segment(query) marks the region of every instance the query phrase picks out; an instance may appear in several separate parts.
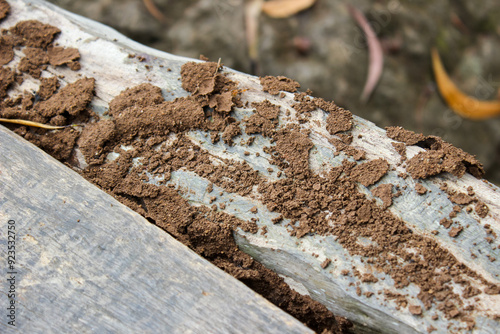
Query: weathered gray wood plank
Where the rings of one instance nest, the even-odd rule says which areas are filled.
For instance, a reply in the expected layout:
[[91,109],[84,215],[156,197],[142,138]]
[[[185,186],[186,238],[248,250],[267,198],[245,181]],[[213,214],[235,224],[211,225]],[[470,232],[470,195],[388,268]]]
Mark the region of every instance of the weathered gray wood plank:
[[[0,332],[7,333],[311,333],[302,324],[267,301],[227,274],[215,267],[161,230],[37,148],[0,126],[0,261],[2,268]],[[15,275],[16,309],[15,329],[7,324],[8,289],[7,278],[7,230],[9,220],[15,220],[16,252]]]
[[[238,231],[235,236],[241,248],[269,267],[292,280],[297,287],[323,303],[335,313],[344,316],[357,323],[356,331],[377,331],[387,333],[408,333],[425,332],[429,326],[433,326],[443,333],[447,332],[447,325],[462,325],[455,320],[442,317],[435,321],[430,318],[434,312],[440,313],[433,308],[419,317],[415,317],[406,309],[397,309],[393,301],[357,296],[354,285],[356,278],[341,276],[341,271],[355,266],[363,273],[372,269],[358,257],[353,257],[331,236],[308,235],[298,240],[290,236],[282,225],[274,225],[270,220],[277,215],[270,212],[258,199],[258,192],[244,198],[215,187],[220,199],[227,203],[225,211],[242,219],[259,218],[259,226],[267,226],[267,236],[254,235]],[[420,196],[415,192],[415,181],[410,178],[403,179],[397,175],[406,170],[399,163],[400,157],[383,129],[355,116],[352,145],[366,151],[368,159],[385,158],[393,169],[378,183],[392,183],[402,189],[402,195],[394,200],[391,211],[405,220],[415,233],[432,238],[457,258],[492,283],[500,284],[500,252],[497,241],[491,244],[484,239],[487,235],[484,226],[488,223],[493,232],[500,236],[500,191],[498,187],[468,175],[458,178],[445,174],[422,181],[423,186],[432,191]],[[61,45],[80,48],[82,68],[79,72],[49,67],[49,71],[56,75],[64,75],[67,82],[74,82],[79,75],[95,77],[97,82],[96,97],[91,104],[97,113],[104,112],[112,98],[125,88],[147,81],[162,88],[166,99],[188,95],[180,86],[180,66],[189,60],[143,46],[126,38],[105,26],[69,13],[39,0],[25,1],[10,1],[14,12],[1,26],[10,26],[23,19],[36,19],[59,26],[64,32],[58,40]],[[271,145],[267,139],[257,136],[254,144],[250,147],[239,145],[229,146],[219,143],[212,145],[203,132],[191,132],[190,138],[213,155],[246,162],[269,178],[274,177],[265,172],[270,167],[268,154],[262,151],[263,146]],[[478,199],[489,206],[490,213],[479,222],[476,213],[460,212],[455,220],[467,228],[456,238],[451,238],[438,221],[448,216],[454,205],[438,187],[445,181],[451,189],[467,192],[467,187],[472,186]],[[325,114],[319,110],[312,113],[312,121],[302,125],[312,131],[310,136],[315,146],[311,155],[311,165],[316,172],[339,165],[346,156],[342,153],[335,155],[336,150],[329,142],[331,136],[325,129]],[[287,93],[285,98],[277,98],[263,92],[257,78],[225,69],[247,91],[241,96],[245,102],[268,100],[294,115],[292,94]],[[477,309],[470,314],[476,320],[475,333],[498,333],[499,322],[492,319],[491,315],[500,314],[500,296],[481,294],[475,302]],[[204,191],[209,181],[191,173],[178,170],[172,174],[171,183],[194,191],[184,194],[193,204],[210,205],[210,196]],[[370,285],[374,292],[393,288],[388,277]],[[410,285],[406,292],[410,300],[418,303],[418,288]],[[37,87],[37,81],[27,80],[15,89],[17,94],[30,87]],[[319,264],[326,258],[338,259],[335,265],[323,271]],[[237,109],[233,116],[240,120],[250,113],[250,109]],[[409,159],[423,149],[413,146],[406,151]],[[131,52],[146,58],[144,63],[127,57]],[[373,199],[370,189],[360,185],[360,190]],[[253,205],[258,207],[258,215],[250,215],[248,211]],[[20,51],[16,51],[14,63],[19,60]],[[280,119],[281,125],[295,120]],[[441,232],[436,236],[431,234],[432,229]],[[145,64],[153,67],[153,71],[146,70]],[[470,253],[483,254],[475,259]],[[486,255],[498,260],[493,262]],[[251,151],[250,157],[243,151]],[[247,140],[244,133],[240,138]],[[224,200],[231,198],[233,202]]]

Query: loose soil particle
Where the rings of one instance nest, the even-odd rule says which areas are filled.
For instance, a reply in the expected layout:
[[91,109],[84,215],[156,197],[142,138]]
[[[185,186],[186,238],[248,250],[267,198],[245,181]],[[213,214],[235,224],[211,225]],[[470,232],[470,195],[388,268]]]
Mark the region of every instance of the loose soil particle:
[[454,203],[464,205],[468,204],[474,201],[474,198],[473,198],[466,194],[457,192],[457,193],[454,194],[448,197]]
[[422,310],[421,306],[414,305],[410,305],[409,308],[410,313],[412,313],[414,315],[420,315],[422,314]]
[[273,120],[278,118],[280,110],[280,107],[273,104],[267,100],[262,101],[264,102],[253,102],[252,105],[255,109],[256,114],[268,120]]
[[486,217],[489,211],[489,209],[487,205],[481,202],[478,202],[475,207],[475,210],[479,217],[484,218]]
[[4,0],[0,0],[0,21],[4,19],[9,14],[10,10],[10,5]]
[[451,219],[443,218],[440,221],[440,225],[444,226],[445,228],[449,228],[453,223],[453,221]]
[[296,92],[300,85],[299,83],[293,80],[283,76],[279,76],[275,77],[271,76],[260,77],[260,82],[263,88],[263,91],[268,92],[273,95],[278,95],[282,91],[292,92]]
[[[383,200],[382,207],[359,190],[359,183],[367,187],[376,183],[387,173],[390,164],[382,158],[359,164],[345,159],[341,165],[334,167],[325,175],[316,175],[309,169],[309,154],[313,144],[308,131],[295,124],[278,125],[279,107],[267,101],[252,104],[255,113],[241,125],[231,116],[233,106],[241,105],[237,84],[226,78],[215,63],[200,63],[190,62],[181,67],[182,85],[192,96],[164,102],[160,88],[145,83],[125,90],[110,103],[110,120],[99,119],[86,109],[92,98],[95,82],[93,78],[83,78],[62,88],[57,92],[57,79],[44,79],[39,90],[42,100],[34,102],[32,94],[16,100],[4,99],[1,117],[22,114],[28,119],[40,119],[51,123],[68,124],[78,117],[86,121],[93,117],[80,133],[69,128],[53,132],[9,125],[19,134],[43,148],[60,160],[75,165],[75,157],[71,155],[76,144],[89,165],[81,171],[82,175],[165,230],[219,267],[231,274],[318,332],[342,332],[351,325],[345,319],[337,318],[322,305],[290,289],[280,277],[239,250],[231,233],[238,228],[251,233],[258,233],[256,218],[246,222],[220,210],[226,207],[213,195],[212,206],[191,206],[182,196],[185,190],[168,183],[172,172],[180,169],[192,172],[210,181],[207,192],[212,192],[214,184],[228,192],[248,196],[255,187],[259,193],[260,201],[270,210],[281,215],[272,222],[278,224],[286,218],[292,222],[288,225],[290,234],[299,238],[309,234],[332,235],[352,255],[359,255],[377,271],[393,278],[395,290],[412,284],[420,289],[418,296],[426,311],[433,305],[448,318],[457,318],[472,328],[475,322],[467,314],[463,299],[483,292],[470,286],[473,280],[488,285],[483,293],[500,294],[500,286],[493,285],[464,265],[433,239],[413,232],[404,222],[387,210],[392,196],[392,184],[379,185],[372,192]],[[407,170],[415,178],[423,178],[446,171],[461,176],[467,171],[477,176],[482,175],[482,168],[475,158],[435,137],[419,135],[400,128],[388,128],[388,136],[407,145],[418,145],[426,150],[409,160]],[[246,133],[267,135],[274,144],[266,149],[282,178],[270,182],[247,164],[213,156],[190,140],[184,133],[197,129],[211,132],[212,139],[222,136],[227,145],[239,134],[242,125]],[[306,114],[319,108],[326,112],[328,132],[339,135],[337,149],[352,153],[352,136],[348,133],[352,127],[352,114],[330,102],[297,93],[295,107],[301,123],[307,121]],[[6,45],[23,45],[37,50],[23,49],[41,56],[43,61],[35,61],[21,72],[44,71],[43,55],[60,29],[35,21],[18,22],[4,37]],[[260,79],[264,90],[274,95],[284,91],[295,92],[299,85],[293,80],[283,77],[266,77]],[[423,312],[420,306],[409,305],[405,294],[385,289],[383,295],[418,317]],[[4,97],[17,76],[12,70],[2,67],[0,74],[0,96]],[[362,274],[353,267],[352,275],[357,278],[356,292],[362,296],[361,284],[374,284],[379,280],[374,274]],[[488,207],[478,202],[475,209],[479,216],[486,216]],[[159,185],[144,183],[152,176],[163,177]],[[449,231],[450,236],[457,238],[463,227],[458,226]],[[120,153],[119,157],[111,162],[105,158],[110,152]],[[372,240],[371,246],[360,246],[359,237]],[[461,286],[464,292],[458,295],[451,283]],[[74,62],[76,53],[72,51],[64,57]],[[460,195],[456,203],[464,205],[467,199]],[[441,224],[451,227],[453,221],[446,219]],[[134,165],[133,160],[140,157],[142,165]],[[327,258],[321,265],[325,269],[330,263]],[[130,145],[133,149],[123,150],[122,145]],[[342,270],[342,276],[350,275],[349,270]],[[68,63],[54,60],[53,65]]]
[[[275,131],[279,124],[278,120],[278,116],[280,111],[279,107],[271,103],[267,99],[262,102],[253,102],[251,107],[255,107],[254,114],[245,120],[245,134],[257,134],[259,133],[266,137],[273,137]],[[251,145],[255,137],[251,137],[246,145]]]
[[8,68],[3,67],[0,71],[0,97],[4,98],[7,94],[7,91],[9,87],[15,80],[15,72]]
[[422,184],[418,183],[415,186],[415,188],[416,192],[420,195],[424,195],[427,191],[427,190]]
[[234,145],[233,144],[233,138],[241,134],[241,129],[239,125],[239,122],[235,122],[230,124],[226,126],[224,131],[222,134],[222,138],[224,142],[230,146]]
[[277,132],[274,138],[276,140],[276,144],[275,148],[280,157],[286,161],[286,165],[288,166],[283,169],[287,176],[294,176],[299,179],[303,179],[309,175],[309,151],[313,146],[312,140],[308,136],[308,131],[301,132],[297,126],[293,125],[288,125],[287,127]]
[[40,79],[41,83],[38,91],[37,94],[42,100],[46,100],[52,96],[57,90],[59,86],[58,78],[56,77],[50,77],[48,78],[42,78]]
[[450,230],[448,234],[449,234],[449,236],[454,238],[456,237],[462,232],[463,228],[464,227],[459,226],[458,227],[454,227]]
[[67,114],[72,116],[76,116],[85,110],[93,97],[94,93],[95,81],[93,78],[82,78],[73,83],[67,85],[61,89],[54,95],[45,101],[39,102],[34,108],[40,116],[47,118],[52,118],[58,115]]
[[1,37],[0,38],[0,66],[2,66],[8,64],[14,57],[14,52],[12,46],[5,38]]
[[49,62],[49,58],[47,54],[43,49],[30,47],[26,47],[23,52],[27,57],[22,58],[18,66],[18,71],[28,73],[35,78],[40,78],[42,70],[46,70],[46,67],[41,65],[47,64]]
[[423,134],[418,134],[400,127],[387,127],[386,129],[386,133],[388,137],[394,140],[405,143],[407,146],[415,145],[420,142],[424,142],[426,138]]
[[21,45],[30,47],[35,48],[41,48],[45,49],[50,44],[51,44],[56,35],[60,33],[60,29],[38,21],[34,20],[28,20],[26,21],[22,21],[18,23],[14,27],[10,29],[11,36],[12,36],[14,41],[13,45]]
[[48,49],[49,63],[54,66],[60,66],[65,64],[69,64],[75,61],[80,58],[80,54],[78,50],[74,48],[52,47]]
[[383,203],[382,207],[385,209],[392,205],[392,196],[393,198],[392,191],[393,185],[391,184],[381,184],[372,190],[372,194],[375,196],[379,197],[383,202]]
[[482,164],[472,155],[448,143],[444,142],[441,138],[434,136],[426,136],[398,127],[387,127],[387,136],[392,139],[404,143],[408,146],[415,145],[423,148],[426,150],[419,153],[410,159],[407,163],[406,169],[414,179],[424,179],[444,172],[448,172],[458,177],[462,176],[467,172],[479,178],[485,173]]
[[326,258],[321,264],[321,268],[324,269],[326,269],[332,261],[330,260],[332,259]]
[[148,106],[160,104],[164,101],[160,88],[152,85],[148,83],[144,83],[127,89],[120,94],[111,101],[109,105],[109,115],[115,117],[119,117],[119,112],[128,108],[134,107],[137,108],[143,108]]
[[351,178],[355,181],[360,183],[366,187],[375,183],[387,173],[389,166],[387,161],[383,159],[377,159],[358,165],[352,169],[351,174]]
[[349,131],[352,127],[352,112],[342,109],[338,109],[336,113],[330,113],[327,118],[327,123],[326,127],[327,131],[331,134],[337,134],[338,132]]
[[407,160],[406,151],[406,145],[402,143],[399,143],[393,142],[392,145],[399,154],[401,157],[401,162],[403,162]]

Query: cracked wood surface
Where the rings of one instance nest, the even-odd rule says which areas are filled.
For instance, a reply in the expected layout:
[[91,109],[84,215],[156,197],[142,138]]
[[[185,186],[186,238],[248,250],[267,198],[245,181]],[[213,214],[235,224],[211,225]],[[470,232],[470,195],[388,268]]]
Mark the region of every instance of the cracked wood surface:
[[[4,280],[10,277],[7,273],[7,228],[9,219],[15,221],[16,242],[15,285],[17,314],[14,328],[6,323],[11,320],[2,315],[0,322],[0,332],[5,333],[256,333],[313,333],[308,328],[230,276],[203,259],[160,229],[36,147],[0,126],[0,258],[4,266]],[[8,304],[9,285],[0,284],[1,304],[6,309]]]

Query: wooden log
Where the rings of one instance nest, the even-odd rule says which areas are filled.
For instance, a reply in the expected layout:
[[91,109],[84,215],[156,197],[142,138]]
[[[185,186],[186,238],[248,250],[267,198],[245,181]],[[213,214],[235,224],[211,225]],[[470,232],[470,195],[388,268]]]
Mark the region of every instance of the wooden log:
[[[234,236],[240,248],[268,267],[286,277],[291,286],[321,302],[336,314],[346,317],[355,323],[355,332],[416,333],[428,330],[466,332],[465,324],[433,303],[427,310],[418,295],[422,292],[414,282],[396,290],[392,275],[376,270],[360,256],[351,254],[334,236],[309,234],[299,239],[290,236],[284,222],[276,226],[271,220],[279,215],[269,210],[256,191],[244,196],[228,192],[223,188],[214,186],[220,200],[226,203],[224,211],[243,220],[258,218],[258,226],[267,228],[267,235],[253,234],[237,230]],[[367,160],[385,159],[391,170],[373,186],[359,184],[359,191],[383,205],[373,192],[378,184],[391,184],[401,191],[388,210],[401,218],[414,234],[439,246],[439,250],[457,259],[460,267],[468,268],[482,278],[470,280],[471,287],[484,291],[500,284],[500,273],[498,240],[492,237],[500,233],[500,191],[498,187],[467,174],[459,177],[446,173],[420,180],[400,176],[408,171],[394,145],[395,141],[387,136],[386,131],[365,120],[354,116],[351,147],[364,151]],[[74,82],[80,75],[96,77],[96,97],[92,102],[93,110],[101,115],[105,112],[110,101],[126,88],[148,81],[161,88],[166,99],[187,96],[179,80],[181,66],[190,60],[154,50],[132,41],[105,26],[64,11],[54,6],[38,0],[26,1],[10,1],[14,12],[1,26],[11,26],[20,20],[35,19],[58,26],[64,32],[58,41],[62,45],[80,49],[82,68],[81,72],[49,67],[48,71],[56,75],[63,75],[67,82]],[[263,148],[272,145],[268,139],[258,135],[251,147],[237,142],[232,147],[221,142],[212,144],[203,131],[191,131],[189,138],[225,165],[223,158],[246,162],[268,180],[276,180],[276,176],[268,173],[271,157]],[[339,165],[346,159],[354,160],[336,148],[331,139],[342,139],[326,131],[327,116],[321,109],[311,111],[310,119],[301,126],[311,131],[309,136],[314,146],[308,162],[314,173],[319,174]],[[496,333],[499,326],[500,299],[498,294],[482,293],[468,299],[460,299],[460,309],[474,322],[473,333]],[[280,97],[263,92],[259,79],[225,68],[225,73],[243,89],[242,99],[250,103],[267,100],[290,112],[290,117],[280,116],[280,124],[296,123],[298,117],[292,105],[296,102],[293,94],[287,93]],[[207,206],[212,204],[211,196],[205,191],[210,181],[192,172],[179,170],[172,173],[169,183],[188,189],[183,196],[193,204]],[[454,234],[440,222],[448,218],[458,204],[451,199],[451,192],[467,193],[470,186],[474,189],[474,203],[484,203],[490,209],[485,217],[480,217],[474,210],[466,211],[472,204],[464,204],[453,219],[461,229]],[[243,122],[251,113],[249,109],[235,107],[234,118]],[[415,145],[410,145],[405,149],[409,160],[426,149]],[[375,273],[377,281],[359,286],[360,276]],[[37,81],[26,80],[23,84],[15,89],[19,94],[25,89],[37,87]],[[455,282],[448,284],[458,294],[462,293],[463,287]],[[325,270],[321,265],[327,259],[336,260]],[[428,191],[419,195],[417,182]],[[129,53],[142,57],[145,62],[129,57]],[[243,133],[241,138],[244,143],[250,136]],[[400,259],[401,267],[410,263]],[[257,207],[257,213],[250,212],[253,207]],[[87,164],[81,159],[80,168]],[[404,294],[404,302],[397,298]],[[352,274],[355,266],[358,276]],[[16,50],[16,60],[21,55]],[[151,72],[145,66],[156,69]],[[444,182],[448,188],[442,191]]]
[[[1,333],[81,333],[85,332],[114,333],[260,333],[312,333],[305,326],[193,252],[166,233],[114,199],[36,147],[0,126],[0,236],[0,256],[3,267],[3,282],[0,287],[3,313],[0,322]],[[8,246],[15,245],[12,269],[7,264]],[[15,301],[15,318],[7,318],[10,299]]]

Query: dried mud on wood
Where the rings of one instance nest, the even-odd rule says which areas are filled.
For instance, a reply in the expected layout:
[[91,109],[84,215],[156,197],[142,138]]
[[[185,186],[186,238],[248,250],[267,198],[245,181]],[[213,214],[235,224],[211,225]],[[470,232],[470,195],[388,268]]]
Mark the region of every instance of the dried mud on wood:
[[[216,62],[189,62],[181,67],[182,86],[191,95],[165,101],[160,88],[148,83],[128,88],[110,102],[108,118],[100,117],[89,108],[96,84],[94,78],[82,78],[61,88],[57,77],[42,77],[37,94],[26,91],[18,97],[8,97],[9,89],[28,78],[40,78],[48,66],[66,66],[75,71],[80,69],[78,49],[55,45],[55,38],[61,33],[58,28],[35,21],[25,21],[2,31],[0,61],[3,66],[0,72],[1,117],[23,119],[55,125],[82,124],[81,128],[50,131],[11,125],[5,125],[63,162],[76,167],[83,176],[172,235],[220,268],[229,273],[318,332],[342,333],[353,324],[347,320],[333,315],[326,307],[288,287],[282,278],[239,250],[233,238],[233,231],[240,229],[246,232],[266,234],[265,225],[261,229],[257,218],[243,220],[225,211],[227,203],[213,190],[215,186],[228,193],[251,197],[279,216],[274,223],[283,225],[292,237],[299,238],[314,234],[334,236],[336,241],[353,256],[359,256],[378,273],[383,273],[393,279],[395,291],[378,291],[387,300],[396,300],[399,309],[406,309],[417,318],[432,308],[436,317],[458,320],[463,330],[475,327],[473,297],[482,294],[500,294],[500,286],[495,285],[460,261],[431,237],[416,233],[402,220],[390,211],[394,194],[392,184],[374,185],[387,174],[391,166],[385,159],[367,159],[364,151],[352,146],[353,117],[351,113],[332,102],[297,92],[298,83],[285,77],[261,77],[262,90],[270,93],[275,100],[294,92],[294,115],[268,99],[250,104],[242,99],[242,93],[248,89],[229,79]],[[483,173],[481,164],[472,156],[436,137],[417,134],[400,128],[389,128],[386,135],[400,143],[395,145],[410,177],[421,179],[447,172],[460,177],[467,173],[480,177]],[[200,131],[213,144],[221,141],[229,147],[236,145],[251,147],[256,136],[262,136],[271,142],[263,150],[269,157],[271,179],[246,162],[216,156],[189,138],[192,131]],[[350,157],[323,173],[312,172],[310,156],[314,147],[309,128],[301,126],[310,122],[311,113],[321,109],[326,116],[326,130],[331,136],[329,143]],[[211,206],[190,204],[183,196],[189,191],[170,182],[173,174],[179,171],[190,172],[211,182],[205,191],[211,195]],[[449,198],[457,205],[457,212],[474,207],[479,216],[486,217],[489,207],[475,199],[473,189],[467,195],[449,190]],[[369,298],[374,294],[363,288],[379,281],[378,275],[363,273],[354,267],[341,275],[357,278],[356,292]],[[25,55],[16,68],[9,67],[16,46]],[[418,304],[403,292],[411,284],[419,288]],[[419,146],[425,150],[406,161],[406,146]],[[450,237],[457,237],[465,227],[448,223]],[[382,200],[382,205],[360,190],[360,183]],[[248,110],[251,115],[240,120],[235,117],[236,108]],[[251,135],[246,143],[239,142],[241,134]],[[327,271],[334,258],[320,264]],[[371,240],[370,245],[360,245],[359,238]],[[425,188],[418,184],[415,191],[424,195]],[[81,164],[77,152],[83,155],[85,164]],[[491,243],[499,244],[492,232]],[[454,290],[453,285],[461,286],[461,293]],[[250,213],[258,214],[256,206]]]

